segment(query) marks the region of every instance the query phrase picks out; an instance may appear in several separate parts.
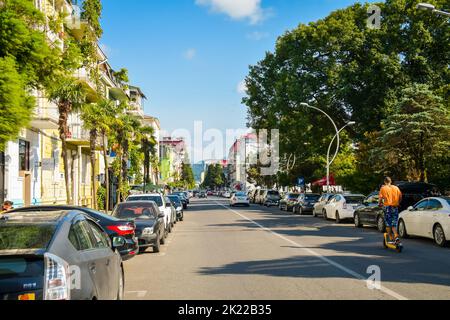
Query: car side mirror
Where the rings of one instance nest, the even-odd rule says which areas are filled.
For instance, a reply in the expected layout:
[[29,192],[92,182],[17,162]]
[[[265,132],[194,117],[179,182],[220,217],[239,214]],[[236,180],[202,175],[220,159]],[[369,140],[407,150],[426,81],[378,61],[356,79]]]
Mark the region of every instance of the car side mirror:
[[114,237],[112,243],[112,245],[113,249],[123,247],[126,243],[125,239],[122,237]]
[[416,211],[416,210],[413,206],[409,206],[411,207],[408,207],[408,211]]

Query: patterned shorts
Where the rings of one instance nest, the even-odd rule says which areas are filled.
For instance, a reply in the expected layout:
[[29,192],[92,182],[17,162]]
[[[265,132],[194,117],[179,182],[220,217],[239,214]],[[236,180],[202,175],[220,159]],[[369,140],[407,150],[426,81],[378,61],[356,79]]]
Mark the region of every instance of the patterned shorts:
[[386,208],[385,206],[385,217],[386,227],[391,228],[397,228],[398,224],[399,216],[399,211],[398,207],[387,206]]

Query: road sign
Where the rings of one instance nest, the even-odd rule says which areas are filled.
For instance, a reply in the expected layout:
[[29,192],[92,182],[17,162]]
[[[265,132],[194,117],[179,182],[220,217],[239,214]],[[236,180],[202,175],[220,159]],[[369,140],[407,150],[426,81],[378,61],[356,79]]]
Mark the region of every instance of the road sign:
[[297,183],[298,186],[301,187],[305,186],[305,179],[301,177],[302,178],[298,178]]

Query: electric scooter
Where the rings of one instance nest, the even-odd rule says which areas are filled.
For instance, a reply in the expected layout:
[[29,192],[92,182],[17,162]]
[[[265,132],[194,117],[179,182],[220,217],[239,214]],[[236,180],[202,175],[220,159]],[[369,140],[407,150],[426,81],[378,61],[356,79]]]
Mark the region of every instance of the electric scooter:
[[390,235],[387,233],[385,233],[384,236],[384,241],[383,243],[385,248],[388,249],[394,250],[400,253],[403,251],[403,244],[399,241],[395,243],[391,243],[390,240]]

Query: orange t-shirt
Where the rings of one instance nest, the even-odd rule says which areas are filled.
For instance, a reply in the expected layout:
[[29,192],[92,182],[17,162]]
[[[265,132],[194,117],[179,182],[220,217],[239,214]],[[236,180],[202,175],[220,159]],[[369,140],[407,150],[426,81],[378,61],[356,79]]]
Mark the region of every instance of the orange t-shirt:
[[402,194],[400,190],[397,186],[391,185],[389,186],[383,186],[380,191],[379,195],[380,199],[384,200],[384,205],[387,206],[399,207],[400,205]]

